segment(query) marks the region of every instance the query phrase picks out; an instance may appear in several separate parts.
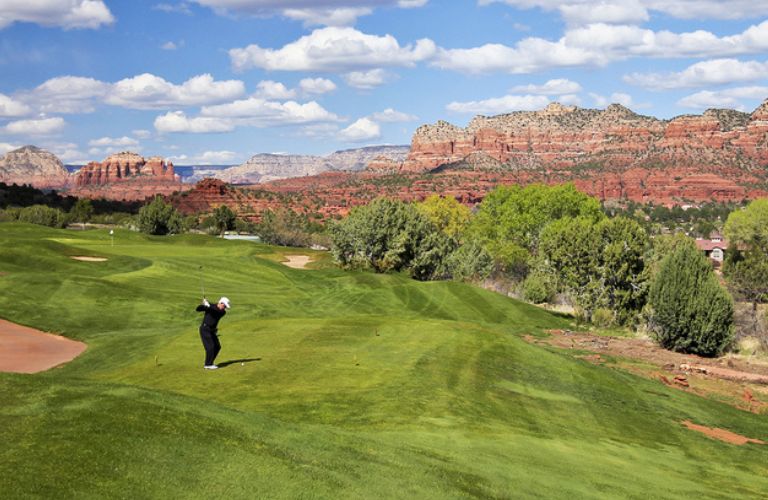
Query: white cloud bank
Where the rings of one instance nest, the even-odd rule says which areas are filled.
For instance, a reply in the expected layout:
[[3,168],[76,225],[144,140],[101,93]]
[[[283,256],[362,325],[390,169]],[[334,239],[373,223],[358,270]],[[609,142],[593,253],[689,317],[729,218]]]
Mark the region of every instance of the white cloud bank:
[[452,112],[461,113],[489,115],[495,115],[508,113],[516,111],[534,111],[539,110],[547,106],[551,102],[547,97],[539,95],[508,95],[502,97],[483,100],[479,101],[457,102],[452,102],[446,106],[446,109]]
[[87,77],[67,76],[58,77],[48,80],[31,91],[21,92],[18,97],[24,103],[46,113],[86,113],[94,111],[96,104],[101,103],[132,109],[157,109],[203,105],[235,99],[245,94],[245,87],[242,81],[236,80],[217,81],[209,74],[204,74],[193,77],[179,85],[171,83],[160,77],[146,73],[112,83],[104,82]]
[[5,28],[16,22],[26,22],[38,24],[47,27],[61,27],[65,29],[95,29],[105,25],[112,24],[115,20],[109,9],[102,0],[3,0],[0,4],[0,29]]
[[637,24],[648,20],[650,11],[656,11],[680,19],[713,19],[717,20],[750,18],[768,15],[768,3],[750,0],[603,0],[599,1],[591,0],[480,0],[479,4],[503,3],[520,9],[540,8],[546,11],[559,11],[564,20],[570,24],[605,23]]
[[32,136],[42,136],[54,134],[62,130],[66,124],[63,118],[59,117],[46,118],[25,120],[14,121],[7,124],[2,130],[8,134]]
[[229,51],[231,63],[235,70],[242,71],[254,68],[269,70],[298,71],[319,71],[326,72],[381,68],[390,66],[411,67],[418,62],[427,60],[434,56],[437,50],[434,42],[428,39],[420,39],[413,45],[401,46],[392,35],[381,36],[365,34],[353,28],[328,27],[316,30],[278,49],[263,48],[254,44],[241,48],[234,48]]
[[630,84],[653,90],[663,90],[699,87],[711,85],[719,85],[740,82],[755,81],[768,78],[768,62],[750,61],[741,61],[730,58],[724,58],[698,62],[679,72],[659,73],[633,73],[624,77],[624,81]]
[[439,48],[431,64],[438,68],[474,74],[496,72],[519,74],[541,71],[553,68],[583,66],[604,66],[612,62],[637,57],[657,58],[712,57],[721,57],[768,52],[768,20],[760,24],[751,26],[739,34],[727,36],[718,36],[705,30],[683,33],[675,33],[668,31],[655,31],[631,25],[615,25],[599,23],[568,29],[560,39],[555,41],[534,37],[525,38],[513,46],[498,44],[487,44],[479,47],[454,49]]

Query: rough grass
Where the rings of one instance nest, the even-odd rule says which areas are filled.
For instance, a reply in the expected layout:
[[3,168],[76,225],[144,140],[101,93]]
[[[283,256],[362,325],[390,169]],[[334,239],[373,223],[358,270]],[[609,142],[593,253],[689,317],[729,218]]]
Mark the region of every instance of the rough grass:
[[[565,320],[501,296],[458,283],[418,283],[401,276],[290,269],[274,261],[275,248],[202,236],[150,237],[119,231],[111,247],[106,231],[69,232],[25,225],[1,224],[0,237],[0,315],[7,319],[84,340],[90,348],[69,365],[36,375],[0,374],[0,489],[6,498],[214,498],[512,498],[762,498],[768,489],[767,447],[751,444],[740,447],[718,442],[682,427],[682,419],[768,441],[767,420],[607,367],[594,365],[521,340],[520,335],[570,326]],[[209,298],[228,295],[234,307],[222,321],[222,370],[202,371],[203,352],[197,332],[200,316],[193,311],[200,298],[200,265]],[[104,256],[109,261],[93,263],[70,260],[69,255]]]

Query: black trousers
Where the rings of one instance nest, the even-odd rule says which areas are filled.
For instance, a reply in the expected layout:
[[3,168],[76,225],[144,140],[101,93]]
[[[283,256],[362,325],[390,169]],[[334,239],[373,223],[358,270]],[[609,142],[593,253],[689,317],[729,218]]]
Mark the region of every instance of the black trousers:
[[209,366],[214,364],[214,361],[221,349],[221,345],[215,332],[205,325],[201,325],[199,330],[201,339],[206,352],[205,361],[205,366]]

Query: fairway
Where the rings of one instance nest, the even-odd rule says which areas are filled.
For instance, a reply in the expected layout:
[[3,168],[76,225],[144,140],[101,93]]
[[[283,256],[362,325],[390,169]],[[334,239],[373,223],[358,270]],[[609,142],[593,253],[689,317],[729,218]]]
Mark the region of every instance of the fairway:
[[[118,230],[112,247],[107,229],[77,232],[6,223],[0,225],[0,317],[87,343],[88,349],[67,365],[34,375],[0,373],[0,490],[5,498],[604,498],[764,498],[768,488],[768,446],[752,443],[739,446],[717,441],[682,425],[686,421],[768,441],[768,419],[605,366],[597,366],[551,347],[524,342],[523,335],[543,336],[548,328],[574,328],[566,319],[473,286],[451,282],[416,282],[405,276],[340,271],[331,266],[326,255],[303,250],[313,261],[306,270],[283,266],[283,249],[198,235],[154,237]],[[201,276],[209,299],[227,295],[233,304],[220,324],[222,348],[217,371],[202,370],[204,354],[198,333]]]

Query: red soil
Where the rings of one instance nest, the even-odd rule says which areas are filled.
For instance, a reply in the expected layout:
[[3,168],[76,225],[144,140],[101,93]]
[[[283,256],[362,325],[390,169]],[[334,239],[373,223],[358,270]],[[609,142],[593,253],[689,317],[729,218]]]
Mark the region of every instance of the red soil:
[[711,438],[726,442],[731,444],[742,445],[749,443],[761,444],[762,445],[766,444],[763,440],[749,438],[721,428],[712,428],[701,425],[697,425],[687,420],[682,422],[683,425],[690,429],[704,434]]

